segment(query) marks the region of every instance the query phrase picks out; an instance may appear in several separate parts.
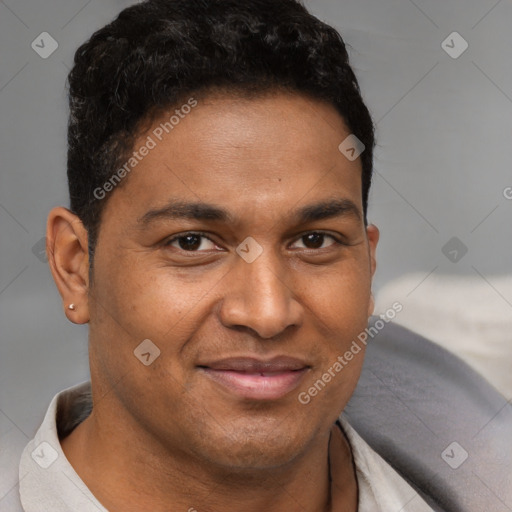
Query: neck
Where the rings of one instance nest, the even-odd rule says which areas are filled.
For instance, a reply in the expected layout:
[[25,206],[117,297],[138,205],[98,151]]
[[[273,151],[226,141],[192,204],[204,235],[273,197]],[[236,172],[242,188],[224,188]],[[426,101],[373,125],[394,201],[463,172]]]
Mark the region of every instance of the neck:
[[[225,468],[175,448],[170,449],[142,429],[129,417],[120,410],[113,414],[110,406],[95,410],[61,442],[64,453],[74,469],[98,500],[111,512],[150,510],[154,512],[166,512],[170,509],[187,511],[218,510],[225,512],[248,512],[294,510],[309,512],[327,512],[332,510],[357,511],[357,486],[349,444],[337,426],[314,440],[306,451],[287,464],[277,467],[261,469]],[[331,508],[331,489],[333,489],[335,508]],[[109,411],[108,417],[100,414],[105,410]],[[328,480],[332,472],[333,485]],[[331,464],[329,469],[329,452]]]

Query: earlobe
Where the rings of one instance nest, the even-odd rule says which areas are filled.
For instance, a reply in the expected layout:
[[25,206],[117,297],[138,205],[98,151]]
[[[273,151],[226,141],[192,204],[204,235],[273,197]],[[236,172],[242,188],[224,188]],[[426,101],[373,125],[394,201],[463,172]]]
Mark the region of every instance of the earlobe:
[[[376,259],[376,250],[380,235],[378,228],[375,225],[371,224],[367,226],[367,235],[369,246],[370,270],[372,280],[375,273],[377,264]],[[375,305],[375,301],[374,296],[371,290],[368,308],[368,318],[374,313]]]
[[375,306],[375,302],[373,292],[371,292],[370,295],[368,310],[368,318],[371,317],[374,312]]
[[369,224],[366,229],[369,248],[370,265],[371,277],[373,277],[375,273],[377,264],[376,259],[376,250],[380,235],[379,229],[373,224]]
[[67,317],[73,323],[81,324],[89,322],[88,300],[89,278],[88,237],[87,232],[80,219],[68,209],[61,207],[53,208],[48,217],[46,234],[48,262],[55,282],[63,301],[64,310]]

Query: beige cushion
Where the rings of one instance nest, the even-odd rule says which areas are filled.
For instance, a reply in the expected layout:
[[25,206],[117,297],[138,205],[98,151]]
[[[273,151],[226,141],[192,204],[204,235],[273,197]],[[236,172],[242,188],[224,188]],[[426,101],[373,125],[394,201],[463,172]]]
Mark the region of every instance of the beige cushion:
[[381,314],[388,310],[394,302],[399,301],[403,306],[402,312],[397,313],[394,322],[416,332],[456,354],[483,376],[508,399],[512,399],[512,276],[495,277],[465,276],[444,275],[435,273],[425,279],[426,274],[419,273],[406,275],[387,284],[376,294],[376,305],[375,314]]

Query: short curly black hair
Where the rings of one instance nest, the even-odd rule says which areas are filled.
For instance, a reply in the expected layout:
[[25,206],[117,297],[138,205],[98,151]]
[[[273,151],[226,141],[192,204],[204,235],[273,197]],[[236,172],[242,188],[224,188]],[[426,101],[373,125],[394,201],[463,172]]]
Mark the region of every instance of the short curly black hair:
[[305,94],[333,105],[341,115],[349,130],[363,142],[366,150],[361,154],[364,219],[366,223],[367,203],[373,168],[374,127],[370,114],[362,99],[358,83],[350,64],[344,41],[338,31],[311,15],[298,0],[147,0],[124,9],[114,21],[94,33],[75,53],[74,65],[68,76],[70,114],[69,118],[67,168],[71,210],[80,218],[88,232],[91,263],[105,200],[98,200],[93,191],[102,186],[119,166],[129,158],[142,124],[167,109],[176,106],[185,98],[215,89],[248,97],[276,91]]

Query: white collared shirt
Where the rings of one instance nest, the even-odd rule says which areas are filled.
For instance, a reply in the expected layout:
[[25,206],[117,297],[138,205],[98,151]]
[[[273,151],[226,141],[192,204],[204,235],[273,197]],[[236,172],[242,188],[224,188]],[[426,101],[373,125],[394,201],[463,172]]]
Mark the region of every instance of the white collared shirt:
[[[62,391],[53,398],[44,419],[33,440],[29,442],[22,453],[19,469],[19,487],[21,502],[24,512],[108,512],[95,497],[80,478],[66,458],[60,444],[57,429],[57,410],[60,422],[73,423],[74,419],[72,415],[77,414],[77,404],[85,403],[84,398],[90,391],[90,383],[86,382]],[[366,443],[348,423],[342,415],[340,423],[350,443],[355,464],[359,491],[359,499],[358,512],[432,512],[432,510],[410,485]]]

